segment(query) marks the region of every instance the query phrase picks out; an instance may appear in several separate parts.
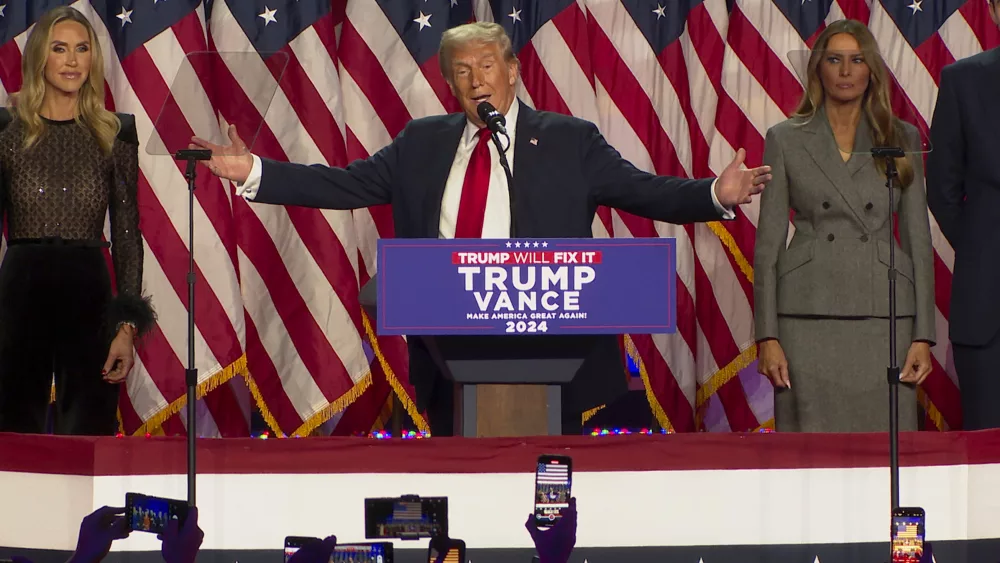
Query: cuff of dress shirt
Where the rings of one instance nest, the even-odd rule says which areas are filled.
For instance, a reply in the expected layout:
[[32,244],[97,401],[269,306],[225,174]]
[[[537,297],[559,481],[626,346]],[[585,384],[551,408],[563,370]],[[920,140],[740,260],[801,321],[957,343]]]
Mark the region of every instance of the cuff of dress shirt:
[[[260,158],[256,155],[251,155],[253,159],[253,165],[246,181],[245,182],[236,184],[236,195],[245,198],[246,200],[253,201],[259,188],[262,174],[262,163]],[[718,201],[716,205],[718,208]]]
[[731,220],[735,219],[735,214],[733,210],[723,207],[718,198],[716,192],[716,185],[718,181],[717,177],[712,183],[710,189],[713,202],[715,207],[724,220]]

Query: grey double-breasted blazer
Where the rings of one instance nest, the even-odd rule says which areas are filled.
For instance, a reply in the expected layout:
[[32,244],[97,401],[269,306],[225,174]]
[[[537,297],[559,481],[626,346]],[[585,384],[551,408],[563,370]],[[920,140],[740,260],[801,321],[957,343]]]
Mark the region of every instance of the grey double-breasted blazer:
[[[884,174],[877,169],[869,152],[872,146],[871,129],[864,117],[858,125],[853,153],[847,163],[842,159],[826,114],[821,109],[812,119],[791,118],[767,130],[763,163],[771,166],[773,178],[762,194],[754,255],[755,339],[778,338],[778,315],[833,317],[888,317],[888,272],[890,235],[888,193]],[[935,315],[933,257],[921,154],[909,154],[915,177],[909,187],[893,189],[901,244],[896,246],[897,292],[897,316],[914,317],[913,340],[935,342]],[[916,129],[904,122],[911,143],[909,149],[920,149]],[[794,234],[786,249],[789,211],[794,211]]]

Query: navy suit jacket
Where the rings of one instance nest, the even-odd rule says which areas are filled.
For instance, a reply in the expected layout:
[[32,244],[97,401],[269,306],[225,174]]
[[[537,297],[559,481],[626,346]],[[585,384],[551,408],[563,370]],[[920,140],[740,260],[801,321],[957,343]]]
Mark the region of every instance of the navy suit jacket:
[[1000,137],[1000,49],[993,49],[951,64],[943,69],[931,127],[931,151],[927,157],[927,198],[930,209],[955,253],[951,293],[949,324],[950,339],[958,345],[985,346],[1000,330],[1000,298],[997,294],[1000,282],[1000,175],[997,165],[997,147]]
[[[577,118],[533,110],[522,103],[517,120],[512,191],[515,204],[512,214],[516,228],[513,237],[548,238],[590,238],[597,205],[603,205],[655,220],[679,224],[722,219],[711,195],[712,179],[695,180],[653,175],[636,168],[609,146],[594,124]],[[422,118],[411,121],[393,142],[366,160],[358,160],[342,169],[316,165],[307,166],[262,159],[262,177],[254,202],[345,210],[392,203],[395,235],[400,238],[438,238],[443,191],[467,121],[464,113]],[[628,390],[622,358],[614,336],[598,337],[598,343],[564,394],[565,410],[578,412],[610,402]],[[425,410],[439,373],[419,338],[409,338],[408,343],[410,359],[410,381],[417,391],[417,409]]]

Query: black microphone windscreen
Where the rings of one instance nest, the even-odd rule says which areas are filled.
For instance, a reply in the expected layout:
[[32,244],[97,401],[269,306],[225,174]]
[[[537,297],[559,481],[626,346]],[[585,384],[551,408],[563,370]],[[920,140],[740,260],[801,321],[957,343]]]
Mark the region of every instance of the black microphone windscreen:
[[484,101],[477,106],[477,112],[480,119],[484,122],[488,122],[492,115],[498,113],[494,106],[488,102]]

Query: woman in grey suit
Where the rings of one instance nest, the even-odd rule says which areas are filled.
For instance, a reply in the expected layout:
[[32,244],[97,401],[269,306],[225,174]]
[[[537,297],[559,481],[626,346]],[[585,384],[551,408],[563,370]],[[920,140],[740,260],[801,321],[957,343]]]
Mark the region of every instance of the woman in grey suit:
[[[769,377],[775,387],[775,423],[778,431],[821,432],[885,431],[888,427],[886,368],[888,364],[888,280],[889,244],[896,244],[890,232],[884,163],[867,154],[872,146],[897,146],[918,150],[917,129],[893,116],[889,99],[890,77],[871,32],[855,20],[840,20],[827,27],[817,40],[808,62],[807,88],[793,117],[767,130],[764,162],[772,167],[773,180],[762,196],[754,260],[755,328],[759,351],[758,371]],[[920,155],[896,159],[899,177],[894,191],[901,246],[896,246],[898,363],[902,367],[899,405],[901,431],[917,429],[916,388],[931,370],[930,347],[935,339],[935,310],[933,286],[933,256]],[[794,212],[794,235],[786,247],[789,211]]]

